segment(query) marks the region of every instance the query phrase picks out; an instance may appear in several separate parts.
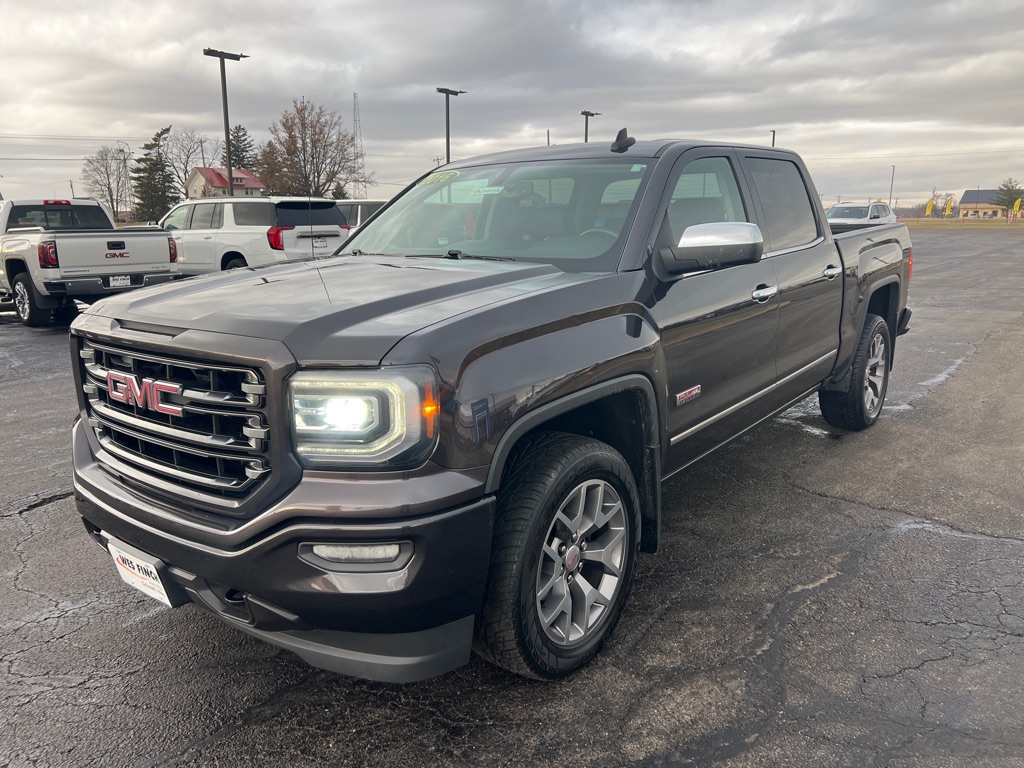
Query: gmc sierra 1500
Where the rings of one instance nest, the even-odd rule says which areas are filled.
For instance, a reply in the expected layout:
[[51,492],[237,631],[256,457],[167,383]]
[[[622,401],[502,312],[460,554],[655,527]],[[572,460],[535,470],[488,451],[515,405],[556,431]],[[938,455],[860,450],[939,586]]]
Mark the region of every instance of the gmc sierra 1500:
[[509,152],[450,164],[419,179],[329,258],[240,270],[111,298],[91,307],[72,326],[71,341],[81,413],[73,428],[74,492],[88,532],[107,550],[125,580],[171,607],[193,601],[243,631],[295,652],[316,666],[373,679],[412,682],[464,665],[473,647],[500,667],[535,678],[556,678],[578,669],[597,653],[622,611],[638,554],[658,547],[661,481],[816,391],[825,420],[849,430],[870,427],[881,413],[897,335],[907,330],[912,247],[902,224],[833,237],[801,158],[785,150],[690,141],[634,141],[622,132],[610,148],[592,143]]
[[69,200],[7,200],[0,203],[0,306],[8,302],[26,326],[41,326],[55,319],[70,320],[77,311],[76,300],[90,302],[104,296],[178,279],[176,248],[168,233],[153,227],[117,228],[107,209],[94,200],[73,199]]

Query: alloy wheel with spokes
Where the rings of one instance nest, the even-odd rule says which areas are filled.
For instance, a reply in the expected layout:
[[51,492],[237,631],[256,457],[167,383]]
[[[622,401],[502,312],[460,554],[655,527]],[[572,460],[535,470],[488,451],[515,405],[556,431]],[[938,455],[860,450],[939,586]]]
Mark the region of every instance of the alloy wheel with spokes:
[[536,574],[536,605],[542,628],[549,639],[560,645],[569,645],[580,641],[596,630],[608,613],[620,586],[626,557],[626,508],[611,483],[599,479],[585,481],[572,490],[555,515],[545,536]]
[[516,445],[499,494],[492,561],[474,646],[480,655],[504,669],[539,680],[566,676],[592,660],[614,627],[626,601],[639,547],[639,497],[633,472],[623,457],[605,442],[569,433],[541,432],[522,438]]
[[866,413],[870,416],[876,416],[880,410],[884,394],[888,371],[888,352],[886,339],[881,333],[877,333],[872,336],[869,349],[864,380],[864,405]]
[[874,424],[880,416],[884,404],[891,364],[891,347],[889,327],[884,318],[870,313],[866,318],[849,370],[849,388],[845,390],[820,390],[818,396],[821,413],[828,423],[845,429],[862,430]]

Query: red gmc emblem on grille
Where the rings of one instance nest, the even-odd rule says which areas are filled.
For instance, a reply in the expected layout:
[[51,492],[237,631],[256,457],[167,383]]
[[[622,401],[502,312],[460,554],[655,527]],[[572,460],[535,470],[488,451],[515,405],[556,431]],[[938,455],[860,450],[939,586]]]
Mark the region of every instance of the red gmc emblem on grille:
[[139,379],[136,375],[112,371],[107,371],[107,387],[110,400],[136,406],[163,414],[179,417],[183,411],[182,407],[161,402],[161,393],[180,394],[183,390],[179,384],[147,378]]

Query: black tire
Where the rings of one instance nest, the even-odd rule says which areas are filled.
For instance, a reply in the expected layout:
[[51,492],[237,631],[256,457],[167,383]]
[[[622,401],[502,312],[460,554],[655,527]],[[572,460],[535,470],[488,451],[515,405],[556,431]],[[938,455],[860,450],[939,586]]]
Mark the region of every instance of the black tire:
[[636,562],[639,540],[639,499],[632,471],[619,453],[602,441],[554,431],[525,438],[515,447],[510,470],[499,493],[494,550],[483,609],[477,626],[475,648],[485,659],[511,672],[538,680],[564,677],[590,662],[612,631],[625,603]]
[[248,266],[246,261],[243,257],[237,256],[230,259],[225,263],[224,270],[231,270]]
[[883,406],[888,384],[891,355],[891,342],[888,326],[882,317],[868,314],[852,363],[852,377],[848,392],[819,391],[819,406],[824,419],[834,426],[857,431],[870,427],[877,421]]
[[51,322],[52,314],[51,310],[40,308],[39,303],[39,297],[27,273],[20,273],[12,280],[12,292],[14,299],[15,311],[24,325],[30,327],[39,327]]

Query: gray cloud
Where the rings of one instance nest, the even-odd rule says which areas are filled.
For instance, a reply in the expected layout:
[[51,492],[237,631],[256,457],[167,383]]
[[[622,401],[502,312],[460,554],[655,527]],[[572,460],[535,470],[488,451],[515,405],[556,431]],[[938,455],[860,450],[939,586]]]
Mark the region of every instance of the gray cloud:
[[382,183],[371,193],[388,195],[431,166],[444,149],[443,98],[433,91],[439,84],[469,91],[451,102],[453,156],[538,144],[581,141],[583,108],[603,113],[591,121],[591,137],[605,142],[624,124],[639,138],[671,136],[767,144],[774,129],[780,144],[805,155],[820,193],[848,198],[887,197],[893,164],[896,168],[895,196],[907,202],[940,191],[997,186],[1006,176],[1024,177],[1024,140],[1021,136],[1024,56],[1018,41],[1024,9],[1019,2],[863,2],[835,5],[813,0],[795,0],[783,6],[749,0],[613,2],[606,0],[461,1],[361,0],[343,2],[135,2],[114,0],[100,6],[56,1],[44,20],[28,5],[5,9],[3,119],[0,140],[0,189],[6,197],[63,195],[78,178],[83,157],[119,139],[136,148],[168,123],[218,136],[222,130],[218,62],[201,54],[205,46],[250,54],[251,58],[227,64],[231,122],[244,124],[259,141],[294,98],[305,97],[352,118],[352,94],[358,92],[367,166]]

